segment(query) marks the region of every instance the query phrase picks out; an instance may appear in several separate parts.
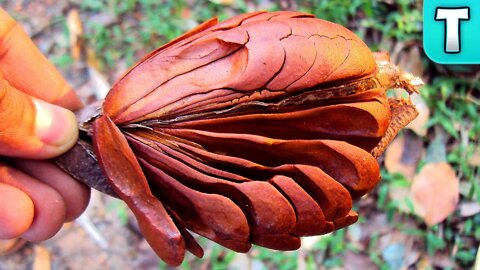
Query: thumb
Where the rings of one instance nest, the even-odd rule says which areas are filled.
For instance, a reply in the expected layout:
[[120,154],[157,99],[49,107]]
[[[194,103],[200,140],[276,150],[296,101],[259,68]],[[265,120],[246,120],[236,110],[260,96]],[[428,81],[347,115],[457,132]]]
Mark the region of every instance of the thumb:
[[0,73],[0,155],[36,159],[44,159],[53,157],[63,153],[73,146],[78,137],[78,130],[74,113],[68,110],[48,103],[30,96],[18,90],[10,85]]

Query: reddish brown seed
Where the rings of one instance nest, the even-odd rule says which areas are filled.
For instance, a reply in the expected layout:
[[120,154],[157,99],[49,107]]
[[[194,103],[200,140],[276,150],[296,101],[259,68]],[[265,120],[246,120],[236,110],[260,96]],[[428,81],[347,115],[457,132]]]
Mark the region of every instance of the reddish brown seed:
[[160,258],[171,265],[180,265],[183,260],[185,250],[182,236],[165,210],[161,202],[154,197],[150,191],[147,181],[134,155],[121,131],[115,126],[108,116],[103,116],[96,120],[93,129],[95,134],[94,139],[94,144],[98,158],[104,173],[109,181],[115,192],[120,198],[126,202],[137,218],[141,230],[150,245]]
[[376,158],[395,135],[416,113],[411,103],[387,99],[385,91],[390,87],[403,87],[410,93],[414,89],[402,72],[383,55],[374,56],[365,43],[344,27],[300,12],[256,12],[237,16],[220,23],[215,19],[210,20],[147,55],[116,82],[103,103],[103,115],[93,122],[93,136],[96,154],[104,172],[115,193],[132,209],[148,242],[161,258],[171,265],[181,264],[185,248],[201,258],[203,251],[188,230],[195,232],[235,251],[247,252],[253,244],[279,250],[292,250],[300,247],[300,236],[324,234],[357,222],[358,216],[352,209],[353,200],[369,192],[380,181],[380,171]]

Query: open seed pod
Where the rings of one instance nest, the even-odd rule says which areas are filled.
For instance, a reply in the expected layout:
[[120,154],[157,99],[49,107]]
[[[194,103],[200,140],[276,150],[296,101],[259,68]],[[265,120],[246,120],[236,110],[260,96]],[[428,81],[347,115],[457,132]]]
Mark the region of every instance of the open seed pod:
[[416,116],[416,110],[408,100],[387,99],[386,92],[388,88],[403,88],[411,94],[419,82],[413,77],[402,72],[390,62],[386,54],[373,54],[360,39],[344,27],[298,12],[256,12],[235,17],[221,23],[212,19],[151,53],[129,70],[113,87],[104,101],[101,115],[83,123],[82,128],[92,135],[95,154],[108,181],[103,187],[125,201],[136,216],[143,234],[159,256],[170,265],[180,265],[186,249],[200,257],[204,252],[188,231],[194,232],[237,252],[247,252],[253,244],[277,250],[294,250],[300,247],[300,237],[324,234],[356,222],[358,215],[352,211],[352,200],[365,194],[377,184],[380,178],[379,167],[376,159],[399,130]]

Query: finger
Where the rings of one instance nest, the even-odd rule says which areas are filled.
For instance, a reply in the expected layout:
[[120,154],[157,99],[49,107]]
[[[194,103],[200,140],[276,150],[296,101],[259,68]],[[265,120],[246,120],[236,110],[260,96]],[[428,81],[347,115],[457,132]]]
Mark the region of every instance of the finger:
[[81,102],[68,84],[61,75],[55,68],[38,49],[25,32],[4,10],[0,8],[0,71],[14,87],[28,94],[37,98],[72,110],[76,110],[82,107]]
[[[29,229],[20,236],[29,241],[40,241],[48,239],[55,235],[61,228],[65,219],[66,208],[65,203],[59,193],[52,188],[41,182],[23,173],[4,164],[0,164],[0,183],[9,185],[21,190],[31,198],[34,206],[34,218]],[[3,211],[6,206],[1,204],[0,209]],[[10,204],[16,203],[15,201],[11,201]]]
[[22,160],[16,160],[14,163],[15,167],[21,170],[31,176],[54,188],[62,197],[66,205],[66,221],[71,221],[78,217],[86,208],[88,204],[90,196],[90,188],[83,184],[75,180],[70,176],[61,170],[55,165],[50,162],[46,161]]
[[16,238],[23,234],[29,228],[33,221],[34,213],[34,206],[32,201],[28,195],[19,189],[15,188],[15,187],[0,183],[0,225],[0,239],[11,239]]
[[45,102],[31,97],[11,86],[0,74],[0,155],[4,155],[16,157],[24,157],[36,159],[53,157],[63,153],[73,146],[77,139],[78,135],[78,130],[74,114],[68,110]]

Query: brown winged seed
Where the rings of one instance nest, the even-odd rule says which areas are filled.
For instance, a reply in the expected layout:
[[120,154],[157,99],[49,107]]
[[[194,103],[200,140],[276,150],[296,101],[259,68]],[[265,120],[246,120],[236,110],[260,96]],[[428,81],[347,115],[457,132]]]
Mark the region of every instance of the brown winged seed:
[[256,12],[235,17],[221,23],[212,19],[151,53],[129,70],[112,88],[103,104],[103,114],[83,123],[83,128],[92,135],[96,155],[113,194],[124,200],[133,211],[148,242],[162,259],[172,265],[180,265],[186,249],[200,257],[204,253],[189,232],[195,232],[237,252],[247,252],[252,244],[279,250],[299,249],[301,236],[324,234],[354,223],[358,217],[352,210],[352,200],[365,194],[375,186],[381,177],[376,159],[399,130],[416,116],[416,111],[409,101],[388,99],[385,93],[388,88],[403,88],[411,94],[420,83],[393,65],[386,54],[373,54],[360,39],[344,27],[297,12]]

